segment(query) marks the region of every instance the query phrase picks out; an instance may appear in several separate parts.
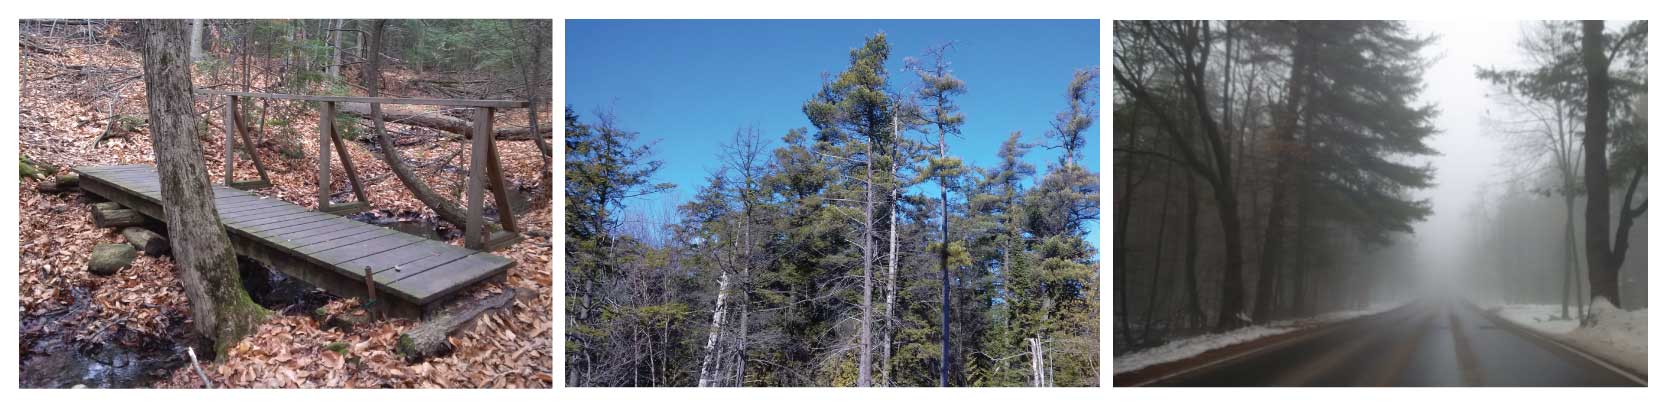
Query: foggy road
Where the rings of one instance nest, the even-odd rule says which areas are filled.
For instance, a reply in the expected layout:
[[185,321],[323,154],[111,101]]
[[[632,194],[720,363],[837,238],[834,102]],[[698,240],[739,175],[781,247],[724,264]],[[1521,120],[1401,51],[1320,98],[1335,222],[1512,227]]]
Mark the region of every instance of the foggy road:
[[1480,312],[1461,301],[1419,301],[1405,307],[1340,326],[1308,338],[1207,369],[1157,383],[1172,386],[1634,386],[1640,384],[1577,355],[1494,324]]

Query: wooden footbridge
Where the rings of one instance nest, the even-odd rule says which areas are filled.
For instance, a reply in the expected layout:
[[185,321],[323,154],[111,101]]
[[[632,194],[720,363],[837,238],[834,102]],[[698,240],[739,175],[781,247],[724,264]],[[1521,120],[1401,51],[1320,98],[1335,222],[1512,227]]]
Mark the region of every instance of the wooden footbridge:
[[[227,98],[226,166],[231,167],[238,136],[262,177],[259,181],[236,182],[228,169],[224,186],[212,186],[219,217],[237,253],[342,297],[374,298],[387,314],[406,317],[425,317],[457,293],[479,282],[504,278],[515,262],[483,251],[509,246],[520,238],[506,197],[493,136],[472,136],[474,156],[469,172],[465,248],[345,218],[338,215],[369,208],[354,168],[332,121],[336,102],[356,102],[474,107],[477,111],[474,134],[491,134],[491,110],[502,107],[530,107],[525,101],[457,100],[284,95],[280,94],[198,92]],[[278,199],[260,196],[243,190],[271,186],[237,109],[237,97],[264,97],[316,101],[321,103],[318,212]],[[82,190],[122,205],[160,222],[165,219],[159,176],[154,165],[76,167]],[[330,204],[330,148],[336,147],[358,201],[350,204]],[[494,195],[503,231],[489,233],[481,215],[483,192],[488,187]],[[377,128],[383,127],[378,114],[375,118]],[[535,124],[535,110],[530,110]]]

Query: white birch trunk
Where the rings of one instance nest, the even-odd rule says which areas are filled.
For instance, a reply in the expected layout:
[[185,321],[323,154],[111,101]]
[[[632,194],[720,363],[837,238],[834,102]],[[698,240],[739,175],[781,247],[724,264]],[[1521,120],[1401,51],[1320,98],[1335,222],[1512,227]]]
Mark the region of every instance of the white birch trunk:
[[191,24],[190,49],[190,60],[194,62],[201,59],[202,49],[202,35],[204,24],[203,19],[192,19]]
[[728,289],[729,275],[724,271],[719,279],[718,294],[705,349],[705,355],[701,369],[698,387],[708,387],[714,379],[716,371],[715,364],[718,358],[716,347],[720,337],[725,309],[725,301]]
[[[892,206],[890,214],[890,221],[889,238],[890,242],[889,259],[889,266],[887,278],[886,290],[885,326],[883,340],[883,386],[892,386],[892,352],[894,325],[893,308],[896,296],[897,268],[898,258],[897,221],[896,209]],[[892,158],[891,175],[894,179],[898,171],[898,153],[894,153]],[[897,201],[898,185],[891,189],[891,201]],[[894,123],[896,139],[899,140],[898,117]],[[897,151],[899,142],[897,141]]]

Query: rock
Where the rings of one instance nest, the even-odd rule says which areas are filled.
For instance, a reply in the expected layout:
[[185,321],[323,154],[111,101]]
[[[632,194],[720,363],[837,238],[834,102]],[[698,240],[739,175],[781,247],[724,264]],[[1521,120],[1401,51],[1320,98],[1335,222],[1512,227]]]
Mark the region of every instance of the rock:
[[122,233],[127,242],[137,249],[141,251],[146,255],[157,257],[167,253],[170,249],[169,242],[166,238],[147,229],[139,227],[129,227],[123,229]]
[[324,329],[331,329],[338,330],[344,333],[350,333],[357,327],[371,322],[368,312],[355,310],[344,314],[334,315],[323,313],[322,307],[316,311],[314,318],[318,320]]
[[112,275],[121,269],[129,266],[137,258],[137,252],[133,246],[126,244],[102,244],[95,246],[88,263],[88,271],[94,274],[104,276]]

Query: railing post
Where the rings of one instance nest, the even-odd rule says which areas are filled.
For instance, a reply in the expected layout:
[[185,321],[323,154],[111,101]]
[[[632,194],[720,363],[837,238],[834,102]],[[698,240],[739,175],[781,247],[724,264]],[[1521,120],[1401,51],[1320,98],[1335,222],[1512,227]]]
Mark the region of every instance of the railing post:
[[224,159],[225,169],[225,186],[231,186],[234,180],[234,171],[236,132],[235,126],[236,122],[235,118],[237,98],[236,96],[227,96],[227,102],[224,114],[223,125],[226,133],[225,144],[225,155]]
[[471,160],[467,193],[467,221],[465,233],[467,247],[471,249],[483,249],[487,240],[483,225],[483,194],[486,177],[488,158],[491,146],[489,142],[492,135],[489,131],[493,109],[489,107],[475,108],[475,124],[472,133]]
[[495,145],[494,134],[491,121],[487,120],[484,133],[491,135],[485,137],[489,146],[487,155],[488,159],[487,166],[488,181],[487,185],[491,188],[495,203],[499,211],[498,218],[505,231],[515,233],[519,232],[507,193],[507,185],[501,167],[499,152]]
[[324,101],[320,107],[318,167],[318,199],[317,210],[322,211],[327,211],[330,205],[331,189],[331,153],[330,149],[332,144],[331,134],[333,130],[333,123],[335,104],[332,102]]

